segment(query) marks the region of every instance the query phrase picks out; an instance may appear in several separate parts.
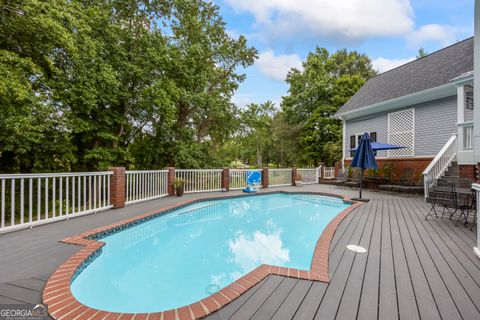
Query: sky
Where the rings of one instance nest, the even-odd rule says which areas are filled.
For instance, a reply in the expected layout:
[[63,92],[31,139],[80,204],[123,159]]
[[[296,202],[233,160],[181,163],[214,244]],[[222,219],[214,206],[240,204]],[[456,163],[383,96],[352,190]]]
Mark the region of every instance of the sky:
[[288,85],[284,82],[287,72],[293,67],[300,68],[308,53],[314,51],[316,47],[326,47],[331,53],[339,49],[356,50],[371,57],[375,70],[383,72],[415,59],[419,48],[424,48],[426,52],[430,53],[473,35],[473,0],[213,0],[219,6],[221,15],[226,22],[227,31],[232,37],[245,36],[249,44],[258,50],[259,57],[253,66],[237,71],[246,73],[247,79],[240,86],[232,100],[241,108],[250,103],[261,103],[270,100],[278,106],[283,96],[288,95]]

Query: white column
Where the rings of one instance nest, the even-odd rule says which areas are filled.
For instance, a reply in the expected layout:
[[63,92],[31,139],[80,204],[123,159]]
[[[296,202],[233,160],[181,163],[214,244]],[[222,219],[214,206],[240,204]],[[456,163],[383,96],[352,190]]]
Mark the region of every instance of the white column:
[[[465,121],[465,87],[462,83],[462,85],[457,86],[457,122],[458,124],[466,122]],[[457,134],[458,132],[457,138],[458,136],[457,145],[458,151],[463,151],[464,143],[463,144],[464,138],[464,130],[463,126],[459,125],[457,125]]]
[[[480,93],[480,0],[475,0],[474,19],[474,34],[475,38],[474,43],[474,99],[476,98],[480,102]],[[480,163],[480,103],[477,103],[474,107],[474,129],[473,138],[474,158],[475,162]],[[477,227],[477,247],[473,249],[477,255],[480,259],[480,228]],[[478,189],[476,193],[480,192]],[[477,205],[477,211],[478,209],[478,203]]]

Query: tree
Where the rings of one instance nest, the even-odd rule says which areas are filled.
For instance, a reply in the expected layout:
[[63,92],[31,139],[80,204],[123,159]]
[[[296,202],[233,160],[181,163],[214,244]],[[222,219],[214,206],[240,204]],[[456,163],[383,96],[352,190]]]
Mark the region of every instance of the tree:
[[248,46],[244,37],[234,39],[228,35],[217,6],[208,1],[199,0],[189,1],[182,0],[152,1],[126,0],[122,1],[5,0],[0,7],[2,14],[0,22],[0,102],[2,110],[0,117],[0,171],[91,170],[104,169],[112,165],[123,165],[133,168],[155,168],[171,165],[195,167],[222,164],[215,153],[235,129],[237,109],[230,101],[239,84],[246,76],[238,71],[253,64],[257,51]]
[[249,104],[245,110],[241,111],[240,115],[242,126],[242,135],[246,143],[251,146],[254,146],[254,152],[256,159],[256,166],[260,168],[264,166],[264,159],[266,159],[266,164],[268,165],[270,156],[269,151],[272,144],[272,119],[275,109],[274,104],[270,101],[266,101],[265,103],[259,104]]
[[317,47],[315,52],[309,54],[303,65],[303,70],[292,69],[287,76],[287,82],[290,87],[288,96],[282,98],[282,110],[291,125],[301,125],[301,131],[298,138],[297,151],[299,164],[313,165],[317,166],[320,161],[332,164],[341,158],[341,122],[331,117],[363,84],[367,80],[376,74],[372,67],[371,60],[365,55],[355,51],[349,52],[343,49],[338,51],[331,55],[326,49]]
[[418,52],[416,56],[417,59],[425,57],[427,54],[428,56],[428,52],[425,51],[424,48],[419,48]]

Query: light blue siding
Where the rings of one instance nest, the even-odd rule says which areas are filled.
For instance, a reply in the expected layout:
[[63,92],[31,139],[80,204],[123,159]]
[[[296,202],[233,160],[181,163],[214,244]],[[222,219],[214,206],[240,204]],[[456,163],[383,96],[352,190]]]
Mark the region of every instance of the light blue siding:
[[[398,111],[413,108],[415,109],[415,135],[414,156],[432,156],[436,155],[447,141],[451,135],[457,132],[457,100],[455,96],[445,98],[394,110]],[[386,143],[388,140],[388,112],[382,112],[370,116],[346,121],[346,144],[347,148],[346,157],[350,158],[350,136],[364,132],[377,132],[377,141]],[[379,152],[378,156],[383,157],[388,154],[385,152]]]
[[[388,135],[387,122],[387,113],[382,113],[367,117],[351,120],[346,120],[346,142],[347,148],[346,157],[349,159],[351,146],[350,145],[350,136],[353,135],[361,134],[365,132],[377,132],[377,142],[387,142]],[[386,152],[382,151],[377,153],[377,156],[382,157],[386,156]]]

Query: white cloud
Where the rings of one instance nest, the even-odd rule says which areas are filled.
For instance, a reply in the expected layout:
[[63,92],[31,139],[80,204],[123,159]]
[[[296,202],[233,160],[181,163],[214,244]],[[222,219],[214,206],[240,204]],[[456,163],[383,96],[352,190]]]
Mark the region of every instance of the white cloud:
[[255,17],[257,28],[271,35],[282,36],[292,34],[315,36],[332,36],[350,39],[360,39],[372,36],[401,35],[413,29],[413,11],[408,0],[354,0],[348,1],[328,0],[224,0],[239,12],[249,12]]
[[284,81],[288,72],[292,68],[294,67],[301,70],[302,65],[302,61],[297,54],[286,55],[277,55],[271,50],[267,50],[267,51],[260,53],[256,65],[260,71],[270,79],[278,81]]
[[372,60],[372,64],[374,69],[379,71],[381,73],[392,69],[416,59],[414,58],[416,57],[412,57],[404,59],[390,59],[382,57],[379,57]]
[[451,44],[458,40],[458,35],[465,33],[464,29],[459,27],[455,27],[447,25],[433,24],[430,24],[422,26],[416,30],[412,31],[407,37],[407,38],[411,46],[419,46],[423,45],[428,42],[435,42],[440,43],[443,47]]
[[240,108],[244,108],[249,104],[253,102],[253,94],[243,94],[236,92],[235,93],[233,96],[231,101],[238,107]]
[[233,261],[245,272],[247,272],[262,264],[282,265],[290,260],[288,248],[283,247],[283,243],[280,237],[280,232],[278,231],[273,234],[266,234],[256,231],[253,235],[253,237],[248,237],[242,234],[237,235],[236,239],[229,242],[230,251],[232,252],[234,256]]

